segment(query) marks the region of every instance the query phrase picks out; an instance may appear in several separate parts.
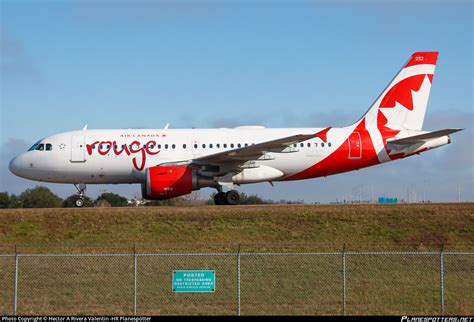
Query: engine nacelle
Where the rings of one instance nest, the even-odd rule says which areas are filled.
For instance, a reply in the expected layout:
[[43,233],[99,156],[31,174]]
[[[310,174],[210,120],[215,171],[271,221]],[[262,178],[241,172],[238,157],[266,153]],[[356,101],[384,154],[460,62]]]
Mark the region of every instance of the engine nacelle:
[[277,169],[267,166],[261,165],[257,168],[253,168],[245,169],[232,177],[232,181],[237,184],[254,183],[266,181],[270,181],[275,180],[284,176],[283,172]]
[[217,184],[213,179],[196,175],[193,171],[193,167],[181,166],[154,166],[156,167],[151,167],[146,170],[146,183],[142,185],[142,196],[147,199],[152,200],[159,200],[172,198],[191,193],[193,190],[197,190],[204,187],[213,187]]

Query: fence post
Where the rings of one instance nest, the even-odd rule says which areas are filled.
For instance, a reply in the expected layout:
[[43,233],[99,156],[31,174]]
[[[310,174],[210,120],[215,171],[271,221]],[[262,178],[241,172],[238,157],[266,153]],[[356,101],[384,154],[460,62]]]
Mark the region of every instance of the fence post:
[[442,247],[440,253],[440,301],[441,311],[441,315],[444,315],[444,244],[443,242]]
[[133,288],[133,315],[136,316],[137,314],[137,261],[136,248],[136,244],[134,244],[134,256],[133,254],[134,261],[133,268],[134,272],[133,281],[134,285]]
[[345,242],[343,246],[342,257],[342,296],[343,312],[344,317],[346,314],[346,254],[345,247],[346,249],[346,245]]
[[241,276],[241,271],[240,273],[241,265],[240,259],[241,253],[241,245],[240,243],[238,247],[237,260],[237,315],[240,316],[241,314],[241,280],[240,282]]
[[17,303],[18,283],[18,271],[19,263],[18,258],[17,245],[15,245],[15,262],[14,281],[14,290],[13,309],[13,315],[16,316],[17,314]]

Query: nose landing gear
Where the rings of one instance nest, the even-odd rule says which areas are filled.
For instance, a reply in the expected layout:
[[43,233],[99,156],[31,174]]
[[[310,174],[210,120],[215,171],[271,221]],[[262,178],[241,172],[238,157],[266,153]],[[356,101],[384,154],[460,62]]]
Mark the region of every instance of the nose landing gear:
[[82,197],[78,198],[75,202],[76,207],[81,207],[85,204],[84,203],[83,199],[80,198]]
[[86,189],[86,185],[81,183],[82,184],[74,184],[74,185],[78,191],[78,199],[76,199],[75,203],[76,207],[82,207],[84,204],[84,198]]

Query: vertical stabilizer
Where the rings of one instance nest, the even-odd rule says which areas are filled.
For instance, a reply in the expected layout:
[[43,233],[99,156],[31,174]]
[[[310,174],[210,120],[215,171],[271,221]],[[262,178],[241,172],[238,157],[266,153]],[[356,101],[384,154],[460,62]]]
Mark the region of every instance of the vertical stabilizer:
[[376,124],[380,131],[387,129],[398,130],[421,130],[422,128],[429,96],[435,70],[438,54],[438,52],[416,52],[410,58],[400,71],[376,100],[365,115],[367,124]]

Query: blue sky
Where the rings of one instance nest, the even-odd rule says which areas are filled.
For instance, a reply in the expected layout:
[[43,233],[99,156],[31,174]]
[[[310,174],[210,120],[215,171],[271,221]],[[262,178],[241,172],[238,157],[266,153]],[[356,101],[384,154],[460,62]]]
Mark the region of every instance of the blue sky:
[[[13,177],[7,170],[8,160],[40,138],[54,133],[82,128],[86,123],[91,128],[163,127],[168,121],[173,128],[196,127],[215,127],[259,124],[270,127],[343,126],[358,119],[413,52],[438,50],[440,54],[425,123],[428,130],[462,126],[466,130],[454,136],[453,144],[414,158],[324,179],[278,184],[273,188],[265,184],[246,186],[240,190],[274,199],[303,199],[308,202],[341,199],[361,191],[369,198],[373,184],[376,195],[405,197],[415,191],[418,197],[424,191],[426,198],[442,201],[457,201],[457,190],[460,185],[463,200],[474,200],[474,113],[472,93],[473,85],[473,5],[471,1],[116,1],[21,1],[1,0],[1,76],[0,189],[16,193],[37,183]],[[102,186],[88,188],[92,197],[104,190],[132,195],[139,192],[138,186]],[[74,187],[50,184],[50,188],[62,196],[74,193]]]

